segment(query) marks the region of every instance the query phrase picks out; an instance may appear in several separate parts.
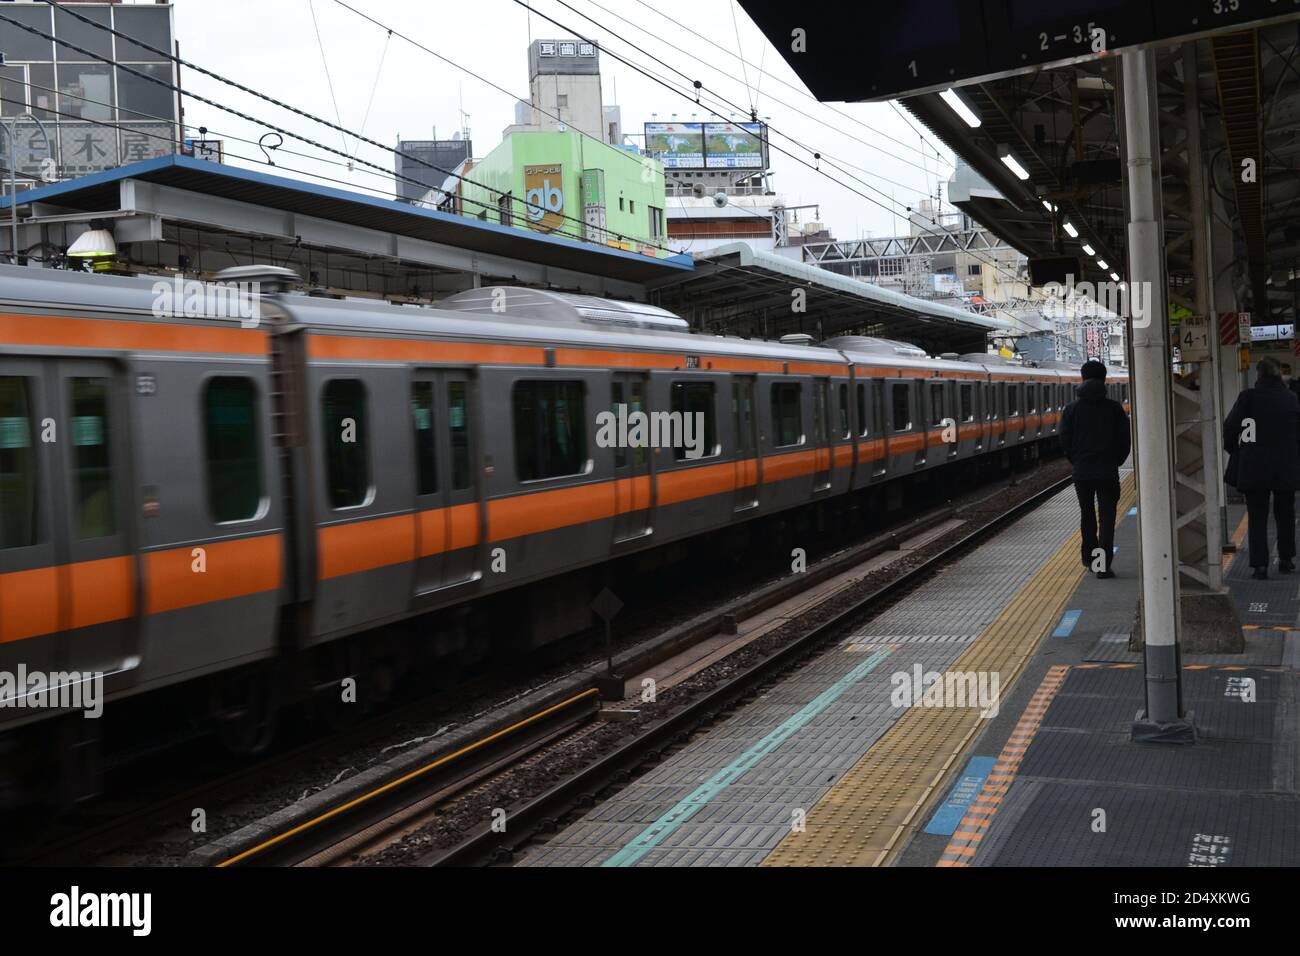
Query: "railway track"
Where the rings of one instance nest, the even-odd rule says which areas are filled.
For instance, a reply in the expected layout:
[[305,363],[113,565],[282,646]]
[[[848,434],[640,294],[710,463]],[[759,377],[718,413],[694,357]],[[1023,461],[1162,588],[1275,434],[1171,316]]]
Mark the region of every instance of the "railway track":
[[[863,616],[881,610],[943,566],[1067,486],[1065,478],[1003,510],[918,561],[819,621],[769,655],[663,717],[640,727],[628,738],[533,797],[487,819],[458,844],[422,856],[417,863],[434,866],[479,865],[508,861],[516,852],[606,790],[630,779],[636,772],[819,651],[826,642]],[[445,806],[495,777],[530,761],[544,765],[550,748],[588,732],[601,723],[594,674],[563,700],[543,707],[403,774],[358,789],[355,785],[331,805],[290,821],[216,864],[220,866],[274,865],[338,865],[372,853],[436,820]],[[898,546],[907,535],[919,535],[952,519],[953,509],[944,508],[821,563],[807,575],[786,579],[711,612],[683,630],[682,645],[735,625],[736,620],[755,614]],[[832,590],[819,607],[842,600],[843,590]],[[660,659],[676,649],[671,644],[658,650]],[[648,667],[654,659],[647,657],[640,666]]]

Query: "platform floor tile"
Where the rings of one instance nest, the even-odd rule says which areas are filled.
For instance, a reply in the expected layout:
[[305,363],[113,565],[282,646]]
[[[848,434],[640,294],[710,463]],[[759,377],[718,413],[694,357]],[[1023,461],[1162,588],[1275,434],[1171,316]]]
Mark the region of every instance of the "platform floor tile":
[[[523,859],[521,866],[607,865],[755,865],[792,833],[797,816],[806,815],[807,833],[826,828],[816,821],[819,803],[894,726],[925,709],[893,706],[893,674],[949,670],[959,659],[973,662],[959,669],[1017,668],[1028,650],[1006,635],[974,639],[1004,614],[1008,603],[1052,561],[1078,520],[1073,491],[1067,491],[997,536],[990,544],[966,556],[787,679],[769,689]],[[934,780],[953,758],[952,728],[927,720],[927,730],[914,739],[910,773]],[[891,807],[873,825],[895,827],[906,814]],[[1078,574],[1077,535],[1060,570]],[[856,822],[830,839],[854,838],[861,832]],[[962,709],[962,717],[977,720],[978,710]],[[584,857],[574,853],[575,848],[597,849]]]
[[[995,825],[973,862],[974,866],[1294,866],[1300,858],[1300,796],[1193,792],[1160,787],[1078,786],[1049,781],[1023,786],[1019,783],[999,814],[1015,827]],[[1104,824],[1104,831],[1097,828],[1099,818]]]

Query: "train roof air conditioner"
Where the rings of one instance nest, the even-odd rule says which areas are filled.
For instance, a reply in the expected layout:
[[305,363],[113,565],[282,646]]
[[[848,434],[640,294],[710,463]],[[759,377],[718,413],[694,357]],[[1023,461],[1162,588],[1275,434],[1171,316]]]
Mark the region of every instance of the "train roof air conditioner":
[[464,291],[438,301],[433,306],[442,310],[485,314],[502,321],[551,322],[681,332],[689,332],[689,322],[662,308],[644,303],[623,301],[545,290],[505,286],[495,286]]

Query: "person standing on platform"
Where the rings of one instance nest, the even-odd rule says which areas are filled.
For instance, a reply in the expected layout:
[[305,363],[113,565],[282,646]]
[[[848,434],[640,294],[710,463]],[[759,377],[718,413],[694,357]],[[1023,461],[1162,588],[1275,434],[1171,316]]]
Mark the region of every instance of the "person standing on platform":
[[1081,368],[1082,384],[1075,389],[1078,398],[1067,405],[1062,414],[1060,433],[1061,444],[1072,467],[1073,479],[1080,507],[1081,553],[1083,564],[1103,579],[1112,578],[1113,545],[1117,506],[1120,494],[1119,468],[1128,457],[1131,449],[1130,422],[1123,406],[1107,395],[1105,381],[1107,369],[1100,361],[1088,360]]
[[1300,399],[1300,382],[1293,378],[1292,373],[1292,366],[1288,363],[1283,363],[1281,367],[1282,379],[1288,388]]
[[1278,570],[1281,574],[1295,571],[1296,544],[1294,506],[1295,489],[1300,485],[1300,400],[1283,382],[1278,364],[1273,359],[1265,358],[1258,362],[1256,385],[1241,392],[1224,424],[1224,449],[1230,454],[1224,482],[1236,488],[1246,497],[1248,517],[1250,562],[1255,580],[1266,580],[1270,556],[1268,529],[1270,498],[1277,529]]

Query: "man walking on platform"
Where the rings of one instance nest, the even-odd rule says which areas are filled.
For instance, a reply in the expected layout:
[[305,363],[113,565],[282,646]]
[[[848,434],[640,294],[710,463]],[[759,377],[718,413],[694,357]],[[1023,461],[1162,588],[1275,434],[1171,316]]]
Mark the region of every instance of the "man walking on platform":
[[1111,568],[1117,505],[1120,493],[1119,468],[1129,456],[1131,443],[1129,418],[1122,405],[1107,395],[1105,383],[1106,368],[1100,361],[1088,360],[1081,368],[1082,384],[1075,389],[1078,397],[1063,410],[1059,435],[1062,446],[1072,466],[1074,483],[1079,502],[1082,540],[1081,554],[1083,565],[1095,571],[1098,578],[1109,579],[1115,576]]
[[1276,524],[1278,572],[1289,573],[1295,570],[1296,545],[1294,507],[1295,490],[1300,484],[1300,402],[1282,381],[1278,364],[1268,357],[1259,360],[1255,385],[1240,394],[1224,424],[1224,449],[1230,454],[1225,482],[1242,492],[1247,501],[1250,562],[1255,580],[1266,580],[1270,556],[1268,529],[1270,498]]

